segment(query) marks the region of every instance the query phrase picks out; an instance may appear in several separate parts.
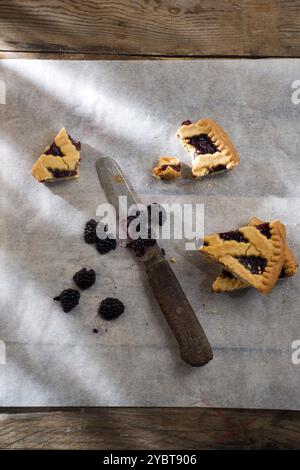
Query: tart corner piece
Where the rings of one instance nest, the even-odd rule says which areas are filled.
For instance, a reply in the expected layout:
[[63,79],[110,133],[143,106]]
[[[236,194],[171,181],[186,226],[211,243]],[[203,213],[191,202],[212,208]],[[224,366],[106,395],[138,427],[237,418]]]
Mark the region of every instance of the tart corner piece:
[[230,170],[239,164],[240,158],[238,152],[228,136],[222,128],[216,122],[209,118],[205,118],[193,123],[190,121],[184,121],[178,129],[177,136],[181,144],[188,152],[191,156],[192,160],[192,172],[195,177],[203,177],[212,174]]
[[76,142],[67,132],[65,128],[62,128],[56,136],[52,144],[46,147],[43,154],[38,159],[32,169],[32,175],[40,182],[49,182],[70,179],[75,179],[79,177],[80,152],[81,148],[80,142]]
[[152,170],[152,176],[157,179],[164,179],[169,180],[179,178],[181,175],[181,163],[179,159],[174,157],[165,156],[160,157],[156,166]]
[[[266,294],[270,292],[274,286],[282,270],[285,254],[285,229],[278,219],[274,221],[257,225],[242,227],[236,230],[222,233],[216,233],[205,237],[203,246],[200,248],[200,252],[218,263],[235,278],[247,285],[254,287],[262,293]],[[222,290],[222,285],[218,284],[214,286],[218,291]]]
[[[236,278],[228,271],[224,269],[218,277],[215,280],[212,285],[212,291],[218,293],[223,292],[227,292],[248,287],[245,283]],[[286,241],[284,249],[284,257],[282,269],[279,278],[284,279],[292,276],[296,274],[298,270],[298,263],[292,251]],[[255,217],[252,217],[249,222],[249,225],[261,225],[263,228],[263,221]]]

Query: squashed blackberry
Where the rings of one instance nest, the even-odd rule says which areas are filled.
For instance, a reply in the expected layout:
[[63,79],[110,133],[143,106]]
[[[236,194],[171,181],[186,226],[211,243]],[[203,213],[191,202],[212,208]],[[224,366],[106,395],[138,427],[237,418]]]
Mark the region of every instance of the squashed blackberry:
[[86,224],[85,226],[84,235],[84,239],[87,244],[92,244],[96,242],[97,238],[96,230],[97,228],[97,223],[94,219],[90,219]]
[[106,320],[112,320],[117,318],[118,317],[124,312],[125,308],[123,303],[119,300],[115,298],[110,298],[108,297],[102,301],[99,307],[98,313]]
[[96,238],[96,247],[99,253],[101,254],[105,254],[111,251],[116,249],[117,244],[117,240],[108,236],[104,239],[102,239]]
[[143,256],[146,252],[147,248],[148,248],[155,245],[156,243],[156,239],[152,238],[151,237],[151,229],[149,229],[148,232],[148,238],[144,238],[138,237],[137,239],[133,240],[129,240],[129,241],[126,246],[129,248],[133,249],[137,257],[139,257]]
[[73,279],[76,284],[80,289],[85,290],[91,287],[95,282],[96,278],[96,274],[94,270],[90,268],[89,272],[86,268],[84,268],[79,271],[73,276]]
[[80,294],[77,290],[71,289],[65,289],[60,295],[55,297],[54,300],[56,301],[60,301],[63,309],[66,313],[70,311],[79,304]]

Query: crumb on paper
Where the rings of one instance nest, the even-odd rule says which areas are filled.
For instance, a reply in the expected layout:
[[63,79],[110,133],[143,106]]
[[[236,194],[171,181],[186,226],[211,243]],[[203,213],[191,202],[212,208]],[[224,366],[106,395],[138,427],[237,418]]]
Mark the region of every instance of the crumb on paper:
[[175,257],[171,257],[170,260],[171,263],[176,263],[176,258]]

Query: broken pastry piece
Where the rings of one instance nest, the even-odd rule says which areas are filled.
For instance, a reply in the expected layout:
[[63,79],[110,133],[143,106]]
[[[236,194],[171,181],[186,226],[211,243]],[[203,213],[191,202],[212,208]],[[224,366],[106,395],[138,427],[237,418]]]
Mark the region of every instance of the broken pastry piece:
[[193,123],[188,120],[183,122],[178,131],[177,136],[180,142],[189,153],[192,159],[192,172],[195,177],[203,177],[211,174],[229,170],[238,165],[240,159],[236,149],[223,129],[214,121],[206,118]]
[[203,245],[199,250],[205,255],[219,264],[235,278],[248,286],[253,287],[265,294],[269,293],[275,285],[282,270],[286,254],[285,249],[286,243],[285,226],[277,220],[256,225],[241,227],[239,229],[222,233],[216,233],[205,237]]
[[75,142],[63,127],[59,132],[50,146],[46,147],[44,153],[39,158],[32,169],[32,175],[40,182],[49,182],[58,180],[62,180],[78,178],[79,174],[80,154],[81,146],[80,142]]
[[[247,285],[240,280],[236,278],[228,271],[224,269],[220,275],[216,278],[212,285],[213,292],[225,292],[232,291],[243,288],[248,287]],[[298,263],[293,253],[286,242],[285,244],[284,251],[285,251],[283,265],[279,277],[281,279],[290,277],[297,273],[298,269]],[[264,225],[263,221],[255,217],[250,220],[249,225]]]
[[181,164],[180,160],[174,157],[164,156],[160,157],[157,166],[154,167],[152,171],[152,176],[156,178],[157,179],[165,179],[169,180],[171,179],[175,179],[181,176]]

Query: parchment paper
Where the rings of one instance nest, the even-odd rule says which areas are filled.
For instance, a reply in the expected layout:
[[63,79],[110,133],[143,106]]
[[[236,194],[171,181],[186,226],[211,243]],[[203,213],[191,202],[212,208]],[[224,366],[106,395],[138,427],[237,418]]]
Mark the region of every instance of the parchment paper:
[[[165,202],[172,198],[205,204],[205,232],[224,231],[245,223],[253,215],[265,219],[280,218],[286,225],[290,242],[299,258],[300,184],[300,151],[299,126],[300,106],[292,103],[292,82],[300,78],[300,60],[102,61],[98,62],[1,60],[0,79],[6,84],[6,105],[0,104],[0,172],[1,178],[0,213],[1,238],[0,251],[0,337],[6,346],[6,364],[0,365],[0,406],[89,405],[195,406],[300,409],[300,366],[292,363],[292,342],[300,338],[299,276],[279,282],[269,296],[262,296],[251,288],[235,295],[211,294],[209,285],[220,270],[195,252],[185,252],[180,241],[168,242],[166,248],[168,258],[175,257],[177,262],[172,265],[213,346],[215,359],[204,368],[191,368],[181,361],[176,343],[158,307],[141,264],[122,245],[114,252],[102,257],[82,240],[83,227],[105,197],[97,179],[94,163],[102,153],[115,157],[142,201]],[[178,125],[184,119],[195,120],[208,115],[223,125],[235,143],[241,155],[241,164],[235,171],[202,181],[181,180],[168,184],[154,180],[150,173],[153,160],[162,155],[174,155],[189,163],[189,158],[175,138]],[[36,182],[29,172],[37,157],[62,126],[83,143],[80,180],[46,186]],[[83,266],[96,269],[98,283],[82,294],[79,308],[65,315],[52,298],[65,288],[72,287],[72,275]],[[99,303],[105,297],[114,295],[127,305],[124,315],[110,323],[95,319]],[[91,332],[96,324],[99,334]]]

